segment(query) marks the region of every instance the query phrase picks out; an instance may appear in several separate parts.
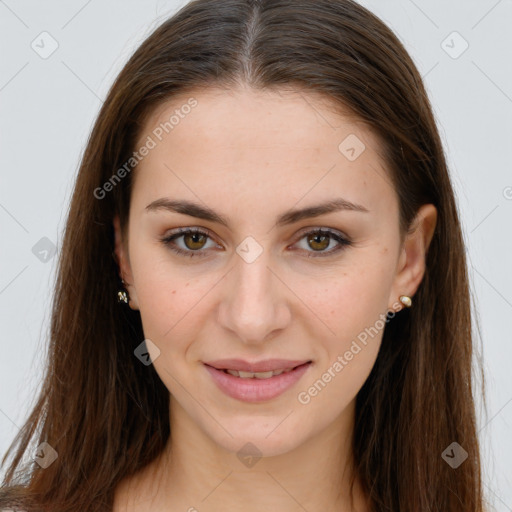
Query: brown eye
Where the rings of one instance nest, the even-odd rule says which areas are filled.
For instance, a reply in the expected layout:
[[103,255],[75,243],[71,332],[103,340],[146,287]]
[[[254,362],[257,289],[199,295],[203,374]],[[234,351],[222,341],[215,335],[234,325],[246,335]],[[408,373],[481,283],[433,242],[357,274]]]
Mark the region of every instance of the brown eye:
[[307,241],[313,249],[321,251],[325,249],[329,246],[331,236],[319,234],[314,233],[316,234],[311,234],[307,237]]
[[[349,239],[334,231],[322,229],[318,229],[316,230],[307,232],[303,234],[299,241],[305,240],[305,244],[300,248],[306,253],[306,257],[328,257],[351,245],[352,243]],[[334,242],[334,248],[327,250],[326,249],[330,246],[331,242]]]
[[202,249],[207,240],[208,237],[201,233],[187,233],[183,235],[183,239],[185,246],[189,249],[193,250],[197,250]]
[[[207,249],[203,250],[207,241],[211,238],[208,233],[205,232],[196,228],[184,228],[175,233],[161,239],[162,243],[174,252],[180,255],[191,257],[203,257],[207,255]],[[181,239],[181,244],[176,243]]]

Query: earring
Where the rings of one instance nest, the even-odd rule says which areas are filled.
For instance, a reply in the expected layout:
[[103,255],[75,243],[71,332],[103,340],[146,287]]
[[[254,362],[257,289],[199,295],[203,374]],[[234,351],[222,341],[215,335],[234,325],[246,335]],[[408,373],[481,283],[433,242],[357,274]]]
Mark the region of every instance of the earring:
[[412,305],[412,301],[411,297],[405,295],[401,295],[399,298],[400,302],[406,307],[411,307]]
[[[127,304],[129,303],[128,294],[127,290],[126,289],[122,289],[117,292],[117,297],[118,303],[119,303],[123,302]],[[124,281],[122,278],[121,280],[124,286]]]

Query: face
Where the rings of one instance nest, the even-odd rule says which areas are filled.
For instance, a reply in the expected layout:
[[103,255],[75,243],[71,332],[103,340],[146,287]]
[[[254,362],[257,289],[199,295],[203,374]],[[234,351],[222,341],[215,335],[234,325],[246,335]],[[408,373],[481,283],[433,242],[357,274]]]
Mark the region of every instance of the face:
[[[116,250],[133,309],[139,309],[154,366],[171,395],[171,415],[187,417],[205,436],[227,450],[236,451],[250,440],[265,456],[287,452],[345,420],[376,359],[384,329],[386,312],[400,310],[399,295],[413,295],[422,277],[424,250],[431,232],[422,228],[400,245],[397,196],[377,151],[379,141],[362,125],[333,110],[324,98],[311,93],[208,89],[174,98],[149,115],[137,146],[150,148],[135,168],[127,240],[122,240],[116,217]],[[246,380],[205,365],[219,360],[236,358],[252,364],[273,359],[288,360],[275,366],[307,364],[290,372],[268,378]],[[301,215],[295,212],[337,203],[339,209]]]

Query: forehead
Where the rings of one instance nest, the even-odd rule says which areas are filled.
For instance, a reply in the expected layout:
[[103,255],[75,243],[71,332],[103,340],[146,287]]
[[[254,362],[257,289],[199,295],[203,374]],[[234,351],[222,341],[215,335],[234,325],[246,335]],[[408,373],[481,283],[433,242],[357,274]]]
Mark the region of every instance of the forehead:
[[[187,147],[200,146],[209,149],[204,143],[212,142],[216,145],[247,147],[266,147],[284,145],[297,151],[306,151],[312,148],[328,148],[338,150],[338,145],[345,136],[354,133],[365,139],[370,146],[378,145],[378,140],[363,123],[347,108],[322,94],[296,89],[257,90],[241,86],[237,88],[213,88],[193,90],[176,96],[160,105],[151,112],[146,121],[143,135],[167,123],[167,131],[172,131],[175,144],[186,143]],[[196,106],[189,108],[191,98],[196,102]]]
[[223,197],[234,205],[239,200],[267,203],[284,200],[283,191],[287,198],[286,203],[292,204],[302,199],[314,201],[328,193],[334,198],[337,192],[351,201],[384,206],[394,199],[394,190],[379,154],[379,140],[368,127],[340,105],[320,94],[295,90],[255,90],[242,87],[238,89],[221,89],[216,88],[188,91],[158,106],[147,118],[139,137],[138,148],[150,137],[155,145],[135,168],[135,188],[147,199],[155,199],[166,194],[195,195],[206,201],[216,196],[215,205]]

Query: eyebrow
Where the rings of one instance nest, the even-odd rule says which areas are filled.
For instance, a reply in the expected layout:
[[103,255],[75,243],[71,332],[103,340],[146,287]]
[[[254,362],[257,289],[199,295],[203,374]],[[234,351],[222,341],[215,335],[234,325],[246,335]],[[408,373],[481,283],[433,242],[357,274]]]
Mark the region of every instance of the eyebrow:
[[[359,204],[351,202],[342,198],[337,198],[324,203],[299,209],[291,209],[285,212],[278,217],[276,223],[278,227],[295,223],[303,219],[316,217],[333,212],[342,211],[355,211],[367,213],[370,211],[367,208]],[[168,198],[159,198],[145,207],[146,212],[163,210],[182,214],[206,220],[229,227],[229,223],[228,219],[208,207],[186,200],[172,200]]]

